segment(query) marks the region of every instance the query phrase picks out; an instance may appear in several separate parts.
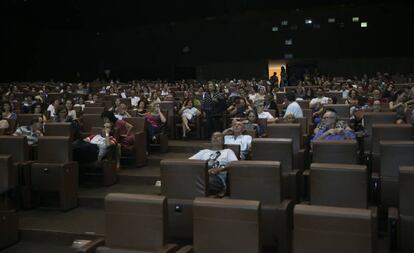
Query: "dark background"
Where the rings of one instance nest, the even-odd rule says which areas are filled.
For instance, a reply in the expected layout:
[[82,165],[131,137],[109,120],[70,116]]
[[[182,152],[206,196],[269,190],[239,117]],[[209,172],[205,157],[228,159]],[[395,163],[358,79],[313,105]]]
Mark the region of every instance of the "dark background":
[[[412,1],[299,1],[257,0],[253,1],[219,0],[202,1],[176,0],[166,1],[110,0],[67,0],[55,1],[15,0],[1,0],[0,12],[1,34],[0,81],[58,80],[73,81],[79,71],[82,80],[92,80],[103,75],[104,69],[111,69],[111,77],[125,80],[147,78],[177,79],[184,78],[218,78],[233,77],[248,78],[266,76],[268,59],[283,59],[287,53],[294,56],[288,64],[292,69],[315,65],[322,72],[343,75],[357,75],[378,71],[403,72],[414,71],[414,10]],[[359,23],[352,23],[353,16],[359,16],[361,21],[368,21],[368,28],[362,29]],[[293,39],[293,45],[285,46],[285,39]],[[313,25],[304,25],[307,18],[313,19]],[[327,23],[330,17],[337,19],[334,24]],[[281,26],[281,20],[288,20],[288,26]],[[272,32],[272,26],[279,26],[279,32]]]

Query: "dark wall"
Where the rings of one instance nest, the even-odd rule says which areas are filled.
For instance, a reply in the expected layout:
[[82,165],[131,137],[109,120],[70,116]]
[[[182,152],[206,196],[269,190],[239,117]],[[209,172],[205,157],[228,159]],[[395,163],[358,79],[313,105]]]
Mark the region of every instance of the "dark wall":
[[[0,63],[2,71],[0,81],[41,80],[74,80],[78,71],[82,80],[90,80],[102,76],[105,69],[111,69],[113,77],[125,80],[136,78],[171,78],[198,75],[203,78],[240,76],[241,77],[262,77],[266,71],[268,59],[283,59],[286,54],[292,54],[295,60],[308,59],[319,61],[321,66],[327,70],[337,72],[352,61],[341,61],[337,59],[353,59],[357,62],[370,62],[369,69],[375,69],[376,59],[384,59],[379,65],[386,65],[387,59],[410,59],[414,57],[413,45],[414,37],[410,35],[414,19],[413,5],[391,4],[330,6],[317,8],[270,10],[266,9],[243,11],[229,7],[224,14],[219,12],[214,17],[187,17],[186,21],[143,22],[143,12],[124,11],[125,7],[118,3],[112,12],[96,14],[93,9],[86,11],[82,6],[82,2],[78,0],[79,8],[71,9],[66,15],[53,14],[53,8],[49,11],[32,7],[16,5],[8,13],[7,8],[2,8],[1,19],[2,42]],[[368,21],[368,29],[362,29],[359,23],[352,23],[352,16],[359,16],[362,21]],[[389,64],[388,68],[392,72],[399,70],[396,64]],[[336,24],[327,24],[328,17],[336,17]],[[313,25],[304,25],[305,18],[313,18]],[[286,39],[293,39],[293,45],[287,47],[284,43]],[[280,25],[282,20],[289,20],[289,25],[285,27]],[[362,73],[368,67],[364,64],[359,64]],[[279,26],[279,32],[272,32],[272,26]],[[136,17],[140,22],[134,20],[134,13],[140,13]],[[134,8],[140,8],[138,3]],[[332,65],[325,62],[336,63]]]

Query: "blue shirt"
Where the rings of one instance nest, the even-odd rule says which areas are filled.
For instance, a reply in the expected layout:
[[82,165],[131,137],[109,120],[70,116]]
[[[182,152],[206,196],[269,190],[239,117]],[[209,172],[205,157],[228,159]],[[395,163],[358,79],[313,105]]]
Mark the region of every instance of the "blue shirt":
[[[345,140],[349,139],[353,140],[357,138],[356,137],[354,132],[350,130],[343,130],[343,134],[339,135],[330,135],[326,136],[323,140]],[[317,141],[319,137],[327,131],[330,129],[325,129],[317,132],[317,133],[313,138],[310,142],[314,142],[316,139]]]

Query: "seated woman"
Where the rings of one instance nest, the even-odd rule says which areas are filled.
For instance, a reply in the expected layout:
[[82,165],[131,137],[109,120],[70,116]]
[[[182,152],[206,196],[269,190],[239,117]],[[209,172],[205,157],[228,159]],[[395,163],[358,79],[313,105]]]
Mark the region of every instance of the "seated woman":
[[56,112],[56,117],[54,118],[54,122],[64,122],[71,123],[71,126],[73,130],[74,136],[74,140],[79,139],[80,135],[80,125],[78,121],[73,119],[68,115],[68,111],[65,106],[59,106]]
[[44,111],[43,107],[41,103],[36,103],[34,106],[34,108],[33,113],[36,114],[41,114],[42,120],[43,123],[47,121],[47,118]]
[[159,102],[155,102],[150,105],[150,111],[145,114],[145,118],[147,122],[147,129],[148,145],[152,142],[157,142],[157,134],[159,134],[161,129],[162,125],[166,123],[166,119],[160,109],[160,104]]
[[121,120],[125,118],[131,118],[132,116],[128,113],[127,109],[128,109],[127,105],[123,103],[121,103],[117,108],[115,112],[115,117],[119,120]]
[[1,113],[0,116],[0,132],[4,133],[9,127],[9,124],[7,120],[5,118],[4,120]]
[[109,111],[116,112],[117,112],[119,107],[121,103],[121,99],[120,98],[116,98],[114,102],[113,101],[113,105],[110,109],[109,107]]
[[7,101],[3,103],[2,110],[2,115],[3,119],[12,119],[16,120],[17,119],[17,115],[16,113],[12,111],[12,107],[10,102]]
[[230,117],[234,117],[239,118],[245,117],[247,113],[246,112],[252,109],[248,103],[245,98],[236,98],[232,104],[227,108],[227,112],[228,112]]
[[182,134],[183,139],[186,138],[186,134],[191,131],[191,129],[188,124],[189,122],[193,122],[196,117],[202,114],[201,113],[196,107],[194,107],[191,99],[187,99],[185,100],[184,100],[182,108],[179,111],[179,115],[181,116],[182,124],[183,136]]
[[311,141],[312,142],[318,140],[337,140],[356,139],[355,133],[347,125],[340,121],[338,121],[337,112],[333,109],[329,109],[329,107],[323,115],[321,124],[315,129],[315,135]]
[[147,105],[145,101],[146,100],[140,100],[137,105],[136,112],[137,112],[137,116],[142,117],[144,117],[147,112],[146,107],[147,109]]
[[[245,120],[243,121],[244,127],[246,132],[250,133],[253,137],[260,136],[261,136],[259,126],[257,122],[258,118],[257,112],[254,110],[250,110],[247,115],[247,120]],[[253,133],[255,134],[252,134]]]
[[73,108],[73,104],[72,100],[68,99],[67,101],[66,99],[65,106],[68,112],[68,116],[72,119],[74,120],[77,119],[76,112]]
[[407,92],[401,91],[400,91],[395,94],[394,99],[390,102],[389,103],[389,109],[396,112],[396,123],[398,124],[402,124],[406,123],[406,114],[408,110],[409,105],[413,104],[414,100],[409,100],[409,98],[406,93]]
[[121,153],[127,155],[131,155],[133,152],[135,140],[135,136],[132,130],[133,126],[125,121],[123,120],[118,120],[115,116],[113,112],[108,111],[104,111],[101,115],[102,120],[103,119],[104,123],[109,123],[113,126],[115,134],[114,135],[117,141],[121,146]]

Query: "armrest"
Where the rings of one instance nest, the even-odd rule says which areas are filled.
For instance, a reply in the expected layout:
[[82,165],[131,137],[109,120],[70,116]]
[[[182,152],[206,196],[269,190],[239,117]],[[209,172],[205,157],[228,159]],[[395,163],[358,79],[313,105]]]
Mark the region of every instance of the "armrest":
[[300,186],[302,185],[300,175],[301,175],[299,170],[293,170],[289,172],[288,177],[288,184],[289,188],[288,189],[289,193],[288,196],[296,203],[300,198],[301,188]]
[[193,253],[193,246],[189,245],[186,246],[175,252],[180,253]]
[[79,253],[94,253],[98,247],[103,246],[105,244],[105,240],[103,238],[99,238],[99,239],[94,240],[79,248],[78,248],[76,252]]
[[389,235],[390,249],[396,249],[398,248],[399,240],[399,230],[400,228],[399,223],[400,221],[398,208],[390,207],[388,210],[388,227]]
[[371,175],[370,190],[370,197],[373,204],[376,205],[378,204],[380,197],[379,198],[380,190],[380,176],[378,173],[374,172],[373,171]]
[[155,253],[170,253],[177,252],[178,246],[179,245],[173,244],[169,244],[165,245],[160,249],[154,252]]
[[136,166],[139,167],[146,165],[147,161],[147,137],[145,132],[136,132],[135,135],[135,152],[136,162]]

